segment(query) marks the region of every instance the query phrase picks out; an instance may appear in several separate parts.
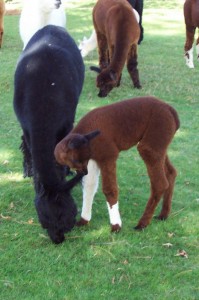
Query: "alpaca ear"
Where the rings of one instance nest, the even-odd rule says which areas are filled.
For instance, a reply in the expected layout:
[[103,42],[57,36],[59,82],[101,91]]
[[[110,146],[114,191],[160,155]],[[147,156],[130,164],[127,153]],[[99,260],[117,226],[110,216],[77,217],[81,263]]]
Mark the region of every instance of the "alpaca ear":
[[111,80],[116,81],[117,79],[116,72],[112,70],[110,70],[110,74],[109,72]]
[[76,137],[75,137],[70,141],[69,141],[68,145],[68,149],[73,150],[73,149],[77,149],[84,145],[89,144],[87,143],[101,133],[100,132],[99,130],[94,130],[96,131],[93,131],[87,134],[83,135],[79,135]]
[[101,73],[101,69],[100,68],[95,66],[91,66],[90,69],[91,70],[97,72],[97,73]]
[[91,140],[100,134],[100,131],[98,130],[94,130],[96,131],[93,131],[85,135],[85,137],[89,142]]
[[88,140],[82,135],[74,138],[70,141],[69,141],[68,145],[68,149],[70,149],[71,150],[80,148],[81,146],[87,144],[88,142]]

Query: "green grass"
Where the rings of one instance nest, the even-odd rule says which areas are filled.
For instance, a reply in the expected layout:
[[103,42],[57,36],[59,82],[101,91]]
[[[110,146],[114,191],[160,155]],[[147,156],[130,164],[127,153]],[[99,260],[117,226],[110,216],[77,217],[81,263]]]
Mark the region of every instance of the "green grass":
[[[199,299],[198,279],[199,275],[199,194],[198,190],[199,174],[199,134],[199,91],[198,87],[199,65],[195,60],[195,69],[191,70],[186,67],[183,55],[185,37],[182,5],[182,1],[165,1],[145,0],[143,20],[145,32],[144,40],[139,49],[139,61],[140,79],[143,86],[142,90],[133,89],[130,79],[125,68],[120,88],[113,90],[106,99],[98,99],[95,84],[96,75],[89,70],[89,66],[97,63],[97,50],[85,58],[86,73],[84,87],[77,110],[76,121],[92,108],[127,98],[144,95],[154,95],[173,105],[178,112],[181,120],[181,127],[170,146],[169,155],[178,171],[171,214],[167,221],[159,222],[155,220],[142,232],[137,232],[132,229],[141,217],[149,195],[149,182],[143,162],[135,149],[121,153],[118,163],[118,179],[120,191],[120,205],[123,222],[122,232],[111,235],[109,225],[105,199],[100,188],[96,196],[93,208],[93,218],[87,228],[76,228],[68,234],[64,243],[58,246],[53,245],[39,224],[33,202],[34,194],[32,182],[22,177],[22,158],[19,148],[21,131],[14,114],[12,105],[13,91],[13,76],[17,60],[22,48],[18,30],[19,16],[5,16],[5,35],[3,47],[0,52],[0,216],[0,299],[17,300],[41,299],[66,300],[94,300],[98,299],[117,300],[123,299],[132,300],[160,300]],[[90,34],[92,29],[91,16],[92,7],[95,1],[69,1],[67,11],[67,28],[76,41]],[[79,211],[81,208],[81,187],[77,186],[73,192]],[[188,258],[176,256],[179,250],[186,250]],[[173,245],[166,248],[167,242]]]

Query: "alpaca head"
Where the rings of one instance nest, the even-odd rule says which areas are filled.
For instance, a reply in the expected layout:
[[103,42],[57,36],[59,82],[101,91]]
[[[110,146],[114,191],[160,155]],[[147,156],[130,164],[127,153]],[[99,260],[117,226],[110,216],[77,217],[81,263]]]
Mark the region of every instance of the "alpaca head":
[[73,199],[69,191],[67,192],[60,192],[56,195],[50,192],[45,192],[41,195],[37,194],[35,200],[35,204],[38,215],[39,220],[42,226],[42,227],[46,229],[53,243],[58,244],[63,242],[65,238],[64,237],[64,233],[69,232],[74,226],[76,221],[77,209]]
[[106,97],[112,89],[118,85],[118,82],[119,78],[116,72],[115,71],[108,68],[102,70],[99,68],[91,66],[90,69],[99,73],[96,80],[96,85],[99,89],[98,97]]
[[[33,2],[34,7],[39,8],[41,12],[42,11],[48,14],[49,13],[50,13],[55,9],[59,9],[59,8],[61,5],[61,0],[36,0],[36,1],[34,0],[34,4]],[[30,0],[26,0],[29,1],[30,3]]]
[[71,194],[71,189],[83,178],[83,174],[79,173],[68,181],[64,181],[60,183],[55,183],[55,185],[52,184],[49,186],[42,184],[40,180],[38,180],[39,176],[34,176],[35,189],[36,193],[35,201],[35,205],[40,223],[41,223],[42,227],[46,229],[52,241],[56,244],[62,243],[64,240],[64,233],[69,232],[74,227],[76,220],[77,210],[76,205],[73,198]]
[[84,135],[80,134],[72,133],[68,135],[62,140],[59,142],[55,148],[54,154],[56,159],[59,164],[63,165],[67,165],[71,168],[86,175],[87,173],[87,168],[88,162],[91,157],[90,141],[98,135],[101,133],[97,130],[96,130]]

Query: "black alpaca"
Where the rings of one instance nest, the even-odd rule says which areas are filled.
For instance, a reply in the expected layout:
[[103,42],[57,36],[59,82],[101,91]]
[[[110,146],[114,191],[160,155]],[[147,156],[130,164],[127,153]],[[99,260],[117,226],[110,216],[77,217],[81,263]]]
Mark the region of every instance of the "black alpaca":
[[66,168],[56,163],[54,156],[54,149],[56,144],[72,129],[75,116],[76,108],[83,84],[84,78],[84,65],[79,50],[74,41],[64,29],[56,26],[48,25],[39,31],[33,36],[20,56],[17,66],[15,74],[14,109],[23,131],[21,148],[24,158],[24,176],[33,176],[36,196],[35,197],[35,205],[41,225],[46,228],[51,239],[55,243],[61,243],[64,239],[64,233],[71,230],[75,223],[75,219],[77,212],[76,206],[70,192],[74,185],[81,180],[82,174],[78,174],[68,182],[65,180]]
[[127,0],[138,13],[140,18],[139,24],[140,26],[140,37],[138,43],[138,44],[142,44],[141,43],[144,37],[144,29],[142,25],[142,17],[144,5],[144,0]]

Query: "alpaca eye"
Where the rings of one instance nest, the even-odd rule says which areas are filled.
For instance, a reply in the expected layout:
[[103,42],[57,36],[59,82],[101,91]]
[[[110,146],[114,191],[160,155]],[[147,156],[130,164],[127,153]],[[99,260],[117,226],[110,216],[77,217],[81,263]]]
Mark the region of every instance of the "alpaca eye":
[[71,159],[71,162],[74,164],[80,164],[80,161],[75,159]]

